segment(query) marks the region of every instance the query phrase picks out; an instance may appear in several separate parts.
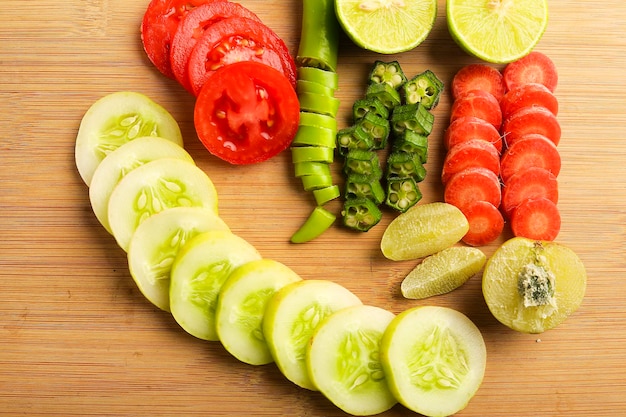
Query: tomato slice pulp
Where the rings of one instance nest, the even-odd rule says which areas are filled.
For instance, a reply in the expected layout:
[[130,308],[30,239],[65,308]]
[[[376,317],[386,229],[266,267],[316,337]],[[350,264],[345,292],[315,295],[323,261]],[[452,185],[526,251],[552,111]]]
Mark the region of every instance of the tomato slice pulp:
[[285,150],[291,143],[298,129],[299,117],[299,104],[297,95],[289,79],[279,70],[255,61],[242,61],[220,67],[212,74],[206,88],[202,88],[197,98],[194,113],[194,122],[199,139],[210,153],[232,164],[248,164],[262,162]]

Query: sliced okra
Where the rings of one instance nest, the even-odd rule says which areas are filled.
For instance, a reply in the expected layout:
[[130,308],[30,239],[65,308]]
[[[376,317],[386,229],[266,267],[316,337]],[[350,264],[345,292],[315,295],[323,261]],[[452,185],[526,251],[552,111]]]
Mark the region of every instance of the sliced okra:
[[389,118],[389,110],[385,106],[379,99],[375,97],[365,98],[356,100],[353,105],[353,119],[357,121],[362,118],[367,114],[372,113],[382,118],[387,119]]
[[421,103],[416,103],[412,104],[407,104],[396,106],[393,111],[391,117],[391,124],[393,132],[398,135],[402,134],[403,131],[408,129],[420,134],[429,135],[432,131],[434,120],[434,115],[427,110]]
[[293,146],[321,146],[334,148],[336,145],[336,131],[322,127],[316,126],[309,126],[300,124],[292,143]]
[[377,178],[359,174],[352,174],[347,177],[345,188],[345,199],[355,199],[366,198],[371,200],[378,205],[384,202],[385,198],[385,192],[379,179]]
[[404,130],[400,136],[395,138],[392,143],[392,152],[404,152],[412,154],[417,154],[423,164],[427,162],[428,152],[428,138],[426,135],[420,134],[411,130]]
[[329,116],[336,117],[339,108],[340,102],[338,98],[322,94],[313,93],[309,92],[305,92],[298,95],[301,110],[316,113],[324,114]]
[[427,70],[422,73],[407,81],[403,87],[405,101],[410,104],[421,103],[425,108],[430,110],[438,104],[441,93],[444,87],[444,83],[430,70]]
[[373,113],[368,113],[356,122],[357,127],[364,131],[368,135],[372,138],[372,147],[374,150],[378,150],[386,148],[388,138],[390,131],[390,123],[388,119],[378,116]]
[[342,129],[337,132],[336,139],[337,149],[340,155],[345,156],[351,150],[357,149],[366,150],[373,150],[373,139],[361,129],[354,125],[350,126]]
[[402,87],[407,80],[407,79],[398,61],[384,62],[377,59],[374,64],[369,75],[369,82],[378,84],[383,83],[387,83],[396,90]]
[[374,226],[379,223],[382,217],[382,213],[380,209],[373,201],[366,198],[361,198],[357,199],[353,199],[345,200],[342,212],[343,223],[347,227],[359,231],[365,232],[369,230]]
[[343,169],[344,174],[347,176],[351,174],[360,174],[380,179],[382,176],[382,170],[377,152],[366,150],[356,150],[351,150],[345,157]]
[[389,154],[387,161],[387,178],[404,178],[409,177],[413,179],[416,183],[424,180],[426,175],[426,170],[420,160],[418,155],[404,152],[393,152]]
[[386,108],[390,111],[397,106],[401,104],[401,98],[400,93],[388,84],[386,83],[382,83],[378,84],[371,84],[366,88],[365,98],[376,98],[381,101]]
[[387,180],[387,193],[385,204],[397,211],[404,212],[421,200],[422,194],[414,180],[411,178],[392,178]]

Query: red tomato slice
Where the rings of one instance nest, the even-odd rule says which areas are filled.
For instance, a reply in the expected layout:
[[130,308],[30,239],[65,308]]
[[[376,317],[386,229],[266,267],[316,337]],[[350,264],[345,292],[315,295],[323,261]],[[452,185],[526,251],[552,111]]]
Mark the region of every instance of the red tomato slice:
[[215,70],[223,66],[237,62],[246,61],[255,61],[277,69],[285,75],[295,90],[296,76],[295,62],[289,53],[288,49],[284,42],[277,34],[264,24],[248,18],[233,17],[218,21],[210,27],[197,42],[190,56],[188,65],[189,77],[194,94],[198,94],[205,82]]
[[444,201],[457,207],[463,211],[476,201],[486,201],[497,207],[500,207],[501,197],[501,189],[498,176],[488,169],[481,167],[472,167],[464,170],[452,176],[446,184],[444,190]]
[[542,198],[547,198],[556,204],[558,201],[558,182],[556,176],[547,170],[539,167],[530,167],[513,175],[504,184],[502,190],[502,208],[505,214],[509,217],[515,208],[527,200]]
[[561,166],[561,160],[560,155],[554,143],[544,136],[539,134],[530,134],[522,137],[518,140],[506,150],[502,156],[500,166],[500,174],[502,181],[506,184],[513,175],[529,167],[537,167],[545,169],[552,173],[555,177],[559,174]]
[[500,156],[495,146],[483,140],[477,139],[473,139],[461,143],[451,148],[445,157],[442,169],[442,183],[446,184],[451,177],[462,170],[472,167],[481,167],[486,168],[493,172],[496,176],[500,174]]
[[501,234],[504,228],[504,217],[497,207],[490,203],[485,201],[476,201],[464,209],[463,213],[467,219],[469,224],[469,230],[462,239],[463,242],[471,246],[482,246],[490,243],[497,239]]
[[452,122],[446,130],[444,136],[444,144],[446,149],[450,149],[456,145],[463,142],[474,139],[481,139],[494,145],[500,154],[503,146],[499,131],[491,124],[482,119],[472,116],[467,116],[458,118]]
[[540,134],[546,137],[556,145],[560,144],[561,130],[560,124],[555,115],[550,111],[543,107],[533,106],[520,109],[504,120],[502,127],[502,133],[507,146],[511,146],[519,139],[529,134]]
[[214,1],[227,1],[225,0],[152,0],[149,4],[143,16],[141,28],[141,37],[144,49],[151,62],[164,75],[170,78],[174,78],[170,63],[170,53],[171,43],[180,22],[188,12],[197,6]]
[[524,237],[535,240],[552,241],[556,239],[560,230],[561,224],[561,217],[557,205],[549,199],[545,198],[529,199],[522,203],[514,209],[510,217],[510,224],[513,234],[518,237]]
[[540,83],[547,87],[551,92],[555,91],[558,81],[558,75],[555,63],[549,57],[539,51],[534,51],[516,61],[507,64],[503,71],[503,77],[507,90],[513,89],[520,85],[531,83]]
[[264,64],[252,61],[242,61],[224,66],[213,72],[206,86],[197,97],[194,113],[194,122],[199,139],[210,153],[232,164],[249,164],[265,161],[286,149],[292,141],[297,131],[299,122],[299,104],[297,95],[290,82],[281,72]]
[[535,83],[531,83],[521,85],[507,92],[500,102],[502,113],[505,120],[510,117],[516,112],[524,108],[533,107],[533,106],[546,108],[556,116],[558,113],[558,101],[556,97],[548,88],[541,84]]
[[477,117],[486,121],[493,125],[496,129],[500,129],[502,121],[502,114],[499,102],[491,93],[483,90],[470,90],[455,100],[452,105],[451,111],[450,122],[454,122],[458,118],[470,116]]
[[222,1],[220,2],[208,3],[197,7],[189,12],[180,23],[171,44],[170,61],[172,70],[175,77],[184,88],[193,93],[187,70],[189,58],[197,41],[212,24],[223,19],[233,17],[244,17],[261,22],[260,18],[254,13],[239,3]]
[[499,101],[505,93],[505,86],[502,73],[496,69],[486,64],[471,64],[465,66],[458,71],[453,78],[451,87],[454,100],[470,90],[481,90],[489,92]]

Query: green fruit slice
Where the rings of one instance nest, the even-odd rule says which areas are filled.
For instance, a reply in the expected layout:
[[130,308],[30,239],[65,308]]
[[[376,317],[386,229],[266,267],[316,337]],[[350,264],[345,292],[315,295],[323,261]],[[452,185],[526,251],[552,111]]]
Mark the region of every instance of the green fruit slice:
[[132,236],[137,227],[146,219],[152,215],[168,208],[181,206],[192,207],[203,207],[218,212],[217,192],[210,178],[199,168],[188,161],[170,158],[162,158],[147,163],[133,170],[121,179],[111,194],[108,206],[108,220],[113,235],[121,248],[127,252]]
[[108,201],[113,190],[119,181],[129,172],[137,167],[154,160],[167,157],[181,159],[194,163],[192,157],[179,145],[166,139],[148,136],[135,139],[122,145],[117,149],[108,154],[100,163],[94,173],[89,188],[89,196],[92,208],[96,217],[110,234],[111,230],[108,220]]
[[336,16],[343,30],[355,44],[365,49],[384,54],[398,53],[410,50],[419,45],[428,35],[432,30],[437,14],[437,0],[335,0],[335,6]]
[[452,415],[465,408],[482,383],[486,366],[486,347],[479,329],[463,314],[447,307],[431,306],[421,306],[408,309],[396,316],[387,329],[381,341],[381,362],[391,390],[398,401],[411,410],[429,417]]
[[177,323],[188,333],[200,339],[214,341],[219,340],[216,328],[216,312],[218,296],[225,281],[235,269],[246,263],[261,259],[260,254],[252,245],[240,237],[228,231],[222,230],[215,230],[202,233],[189,240],[180,250],[171,268],[170,299],[170,310]]
[[314,330],[324,318],[343,308],[362,304],[358,297],[339,284],[326,280],[305,280],[287,285],[280,290],[268,301],[263,322],[263,332],[272,356],[283,375],[298,386],[311,390],[318,390],[309,378],[306,362],[306,348]]
[[263,335],[262,322],[269,299],[281,288],[288,284],[301,280],[300,276],[291,269],[278,261],[266,259],[249,262],[235,269],[223,285],[218,300],[216,312],[216,328],[219,339],[226,350],[239,360],[245,363],[253,365],[261,365],[273,362],[273,358]]
[[374,306],[361,305],[342,309],[323,320],[314,331],[307,350],[307,368],[312,382],[328,399],[345,412],[354,415],[372,415],[384,412],[394,406],[398,402],[389,390],[379,357],[380,341],[387,327],[396,315],[388,311]]
[[394,261],[416,259],[431,255],[451,246],[460,241],[469,229],[469,224],[463,213],[456,207],[450,204],[441,202],[436,202],[414,206],[395,218],[387,227],[383,234],[380,247],[384,256]]
[[173,207],[152,215],[138,226],[129,244],[128,259],[130,273],[141,292],[149,301],[159,308],[166,311],[170,310],[169,296],[170,278],[171,267],[180,250],[190,239],[199,234],[213,230],[229,230],[228,226],[213,210],[199,207]]
[[123,91],[110,94],[101,98],[91,105],[81,120],[75,144],[75,161],[80,175],[84,182],[89,186],[96,168],[108,154],[125,143],[144,136],[154,136],[161,137],[183,146],[182,134],[176,121],[167,110],[143,94]]
[[464,284],[469,279],[480,271],[486,263],[486,256],[479,248],[460,246],[453,246],[426,258],[420,263],[406,276],[401,285],[401,293],[405,298],[416,299],[421,299],[450,292]]
[[570,249],[555,242],[536,241],[521,237],[515,237],[503,243],[486,263],[483,275],[482,287],[484,298],[491,312],[497,320],[514,330],[526,333],[540,333],[558,326],[581,305],[586,289],[587,276],[585,268],[579,257]]
[[488,62],[497,63],[507,63],[517,60],[531,52],[541,38],[547,26],[548,20],[548,0],[500,0],[496,1],[474,0],[448,0],[446,8],[447,22],[450,34],[460,47],[470,54]]

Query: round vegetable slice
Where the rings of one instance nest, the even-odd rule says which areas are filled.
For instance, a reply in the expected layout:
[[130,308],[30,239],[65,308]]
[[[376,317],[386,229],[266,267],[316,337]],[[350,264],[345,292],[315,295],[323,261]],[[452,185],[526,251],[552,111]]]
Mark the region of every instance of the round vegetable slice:
[[387,327],[396,315],[382,308],[366,305],[360,305],[343,309],[329,316],[317,326],[308,345],[306,358],[309,375],[314,384],[329,400],[346,413],[362,416],[378,414],[389,409],[398,402],[389,390],[379,357],[380,341]]
[[177,323],[188,333],[200,339],[214,341],[219,341],[216,326],[216,312],[218,299],[222,286],[235,269],[249,262],[261,259],[261,255],[250,243],[229,231],[223,230],[213,230],[196,235],[183,246],[175,259],[171,269],[170,298],[170,310]]
[[453,98],[457,98],[469,91],[478,89],[486,91],[493,95],[499,101],[506,91],[506,87],[504,82],[503,75],[498,69],[486,64],[469,64],[460,69],[453,78],[451,87]]
[[554,94],[546,87],[542,84],[536,83],[520,84],[506,93],[500,101],[501,110],[504,120],[510,117],[518,111],[525,108],[534,107],[542,107],[549,110],[553,115],[557,116],[559,107],[558,100]]
[[470,205],[477,201],[486,201],[499,208],[502,198],[502,193],[499,178],[491,170],[481,167],[470,167],[455,174],[449,179],[445,186],[444,195],[444,201],[457,207],[463,211]]
[[483,274],[482,289],[485,300],[490,311],[498,321],[514,330],[526,333],[540,333],[558,326],[581,305],[586,290],[587,274],[581,259],[570,248],[554,242],[539,241],[522,237],[515,237],[502,244],[488,260]]
[[519,139],[529,134],[541,134],[551,140],[555,145],[559,144],[561,136],[561,129],[560,124],[555,115],[549,110],[543,107],[537,106],[524,107],[515,112],[504,120],[502,126],[502,133],[507,146],[511,146]]
[[541,134],[528,134],[521,137],[508,147],[502,156],[500,174],[503,183],[508,183],[509,179],[518,172],[531,167],[539,167],[547,170],[557,177],[561,168],[561,159],[560,154],[553,142]]
[[203,89],[197,99],[194,112],[194,123],[200,140],[210,153],[232,164],[248,164],[262,162],[276,155],[289,147],[298,129],[299,115],[299,104],[297,95],[287,79],[278,71],[261,63],[248,61],[231,64],[218,69],[211,77],[211,87]]
[[108,220],[108,203],[110,196],[118,182],[129,172],[137,167],[154,160],[167,157],[185,160],[191,163],[195,163],[191,156],[180,146],[168,140],[157,137],[149,136],[135,139],[121,146],[104,158],[95,171],[89,187],[89,195],[92,208],[96,217],[110,234],[111,230]]
[[202,207],[213,210],[217,214],[218,208],[217,192],[210,178],[199,168],[193,164],[183,160],[168,158],[162,158],[150,162],[135,169],[122,178],[111,194],[108,206],[108,219],[112,233],[121,248],[127,252],[133,234],[138,226],[146,219],[152,215],[166,209],[179,206]]
[[286,378],[301,387],[311,390],[318,390],[309,377],[306,361],[306,349],[314,330],[324,318],[341,309],[352,306],[362,304],[358,297],[341,285],[327,280],[303,280],[285,286],[279,290],[272,296],[267,305],[263,322],[263,332],[273,357],[278,367]]
[[281,288],[288,284],[301,280],[300,276],[290,268],[279,262],[271,259],[261,259],[246,263],[233,271],[221,288],[216,310],[216,329],[218,337],[225,349],[240,361],[253,365],[261,365],[273,362],[273,358],[263,335],[262,322],[269,299]]
[[499,102],[490,92],[483,90],[470,90],[454,100],[451,108],[450,121],[451,123],[462,117],[476,117],[484,120],[490,123],[497,129],[501,128],[502,118],[502,112]]
[[146,96],[140,93],[122,91],[109,94],[99,99],[91,105],[82,118],[77,135],[75,147],[75,161],[80,175],[84,182],[89,186],[96,168],[108,154],[125,143],[144,136],[156,136],[161,137],[183,146],[182,134],[176,121],[168,111]]
[[128,255],[129,271],[140,291],[152,304],[165,311],[170,311],[169,302],[170,273],[172,265],[180,250],[188,240],[201,233],[213,230],[230,230],[225,222],[211,209],[199,207],[174,207],[152,215],[138,226],[129,244]]
[[473,167],[482,167],[491,171],[496,175],[500,175],[500,156],[495,146],[488,142],[480,139],[473,139],[461,143],[449,149],[444,160],[442,171],[442,183],[446,184],[452,176],[466,169]]
[[391,390],[398,401],[411,410],[430,417],[452,415],[465,408],[482,383],[486,366],[486,347],[480,331],[469,318],[460,312],[446,307],[432,306],[420,306],[408,309],[396,316],[389,325],[381,341],[381,362]]
[[537,51],[533,51],[516,61],[507,64],[503,71],[503,80],[508,90],[514,89],[519,85],[530,83],[539,83],[545,85],[550,91],[554,92],[558,83],[558,74],[555,63],[546,55]]
[[546,169],[538,167],[530,167],[511,176],[502,188],[502,209],[508,217],[518,205],[530,199],[547,198],[557,205],[559,196],[558,189],[558,181],[556,176]]
[[444,134],[444,144],[446,149],[450,149],[456,145],[463,142],[475,139],[480,139],[489,142],[495,146],[499,153],[502,151],[503,145],[498,129],[485,120],[472,116],[465,116],[457,119],[450,123]]

